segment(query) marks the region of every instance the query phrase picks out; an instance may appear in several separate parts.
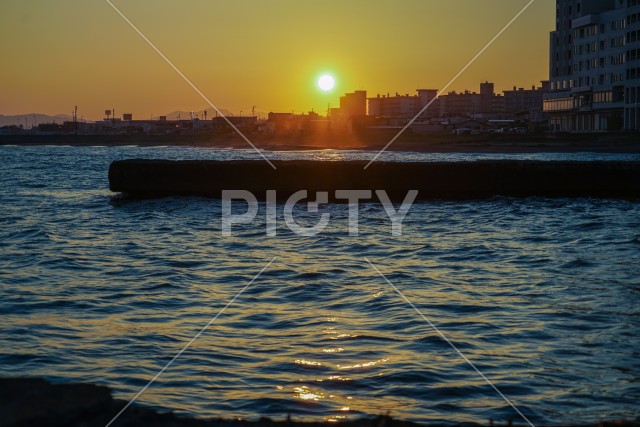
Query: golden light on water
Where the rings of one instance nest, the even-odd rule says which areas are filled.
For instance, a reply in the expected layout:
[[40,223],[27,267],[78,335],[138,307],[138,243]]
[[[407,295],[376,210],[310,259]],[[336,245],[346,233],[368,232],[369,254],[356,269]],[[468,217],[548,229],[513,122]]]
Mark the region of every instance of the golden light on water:
[[302,359],[298,359],[294,361],[294,363],[299,365],[318,366],[322,366],[322,363],[320,362]]
[[309,401],[318,401],[321,399],[325,398],[325,394],[320,391],[313,392],[309,387],[305,386],[300,386],[294,388],[295,395],[293,396],[302,400]]
[[352,365],[336,365],[337,368],[342,370],[347,369],[353,369],[366,368],[370,367],[375,366],[378,364],[383,363],[388,361],[388,359],[384,358],[376,361],[372,361],[368,362],[354,364]]
[[329,339],[337,340],[340,339],[356,338],[359,335],[345,332],[340,332],[336,330],[336,327],[332,326],[330,326],[325,328],[322,332],[325,334],[330,335]]
[[327,380],[334,381],[350,381],[353,380],[349,377],[345,377],[338,375],[332,375],[328,377],[327,376]]

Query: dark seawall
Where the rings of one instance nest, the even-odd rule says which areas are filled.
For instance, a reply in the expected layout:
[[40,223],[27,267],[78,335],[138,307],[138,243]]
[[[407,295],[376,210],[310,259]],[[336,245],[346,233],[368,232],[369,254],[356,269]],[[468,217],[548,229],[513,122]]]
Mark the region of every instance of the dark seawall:
[[142,160],[132,159],[113,162],[109,169],[110,190],[138,197],[153,197],[171,195],[195,195],[220,197],[222,190],[249,190],[259,199],[264,199],[267,190],[276,190],[279,198],[285,198],[299,190],[308,190],[311,198],[316,191],[327,191],[332,201],[336,190],[386,190],[392,200],[402,201],[409,190],[419,190],[418,199],[468,199],[492,197],[497,195],[519,197],[571,197],[640,198],[640,162],[636,161],[521,161],[505,160],[493,161],[412,163],[390,162],[375,162],[365,170],[366,161],[274,161],[275,170],[264,160],[236,161],[197,161]]

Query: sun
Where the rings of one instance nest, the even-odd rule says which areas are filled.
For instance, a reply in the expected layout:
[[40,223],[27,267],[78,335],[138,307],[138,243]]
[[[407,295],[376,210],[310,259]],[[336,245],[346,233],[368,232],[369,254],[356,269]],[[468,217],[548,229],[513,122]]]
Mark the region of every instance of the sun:
[[332,90],[335,86],[335,80],[333,76],[328,74],[324,74],[319,78],[317,83],[319,88],[323,91],[327,92]]

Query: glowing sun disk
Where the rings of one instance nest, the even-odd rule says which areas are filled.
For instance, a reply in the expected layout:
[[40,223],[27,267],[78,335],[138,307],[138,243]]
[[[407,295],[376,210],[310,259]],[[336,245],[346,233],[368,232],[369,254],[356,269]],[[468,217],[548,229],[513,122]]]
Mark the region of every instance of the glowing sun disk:
[[335,81],[334,77],[328,74],[326,74],[321,76],[318,80],[318,87],[323,91],[328,91],[332,90],[335,86]]

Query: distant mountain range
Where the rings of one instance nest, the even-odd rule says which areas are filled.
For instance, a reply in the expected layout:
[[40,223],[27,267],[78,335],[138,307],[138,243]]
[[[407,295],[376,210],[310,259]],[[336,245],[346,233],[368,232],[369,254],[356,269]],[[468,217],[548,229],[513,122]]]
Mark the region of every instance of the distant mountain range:
[[30,128],[35,124],[46,123],[61,123],[72,119],[71,115],[59,114],[54,116],[35,113],[29,114],[16,115],[10,116],[0,115],[0,127],[14,125]]

